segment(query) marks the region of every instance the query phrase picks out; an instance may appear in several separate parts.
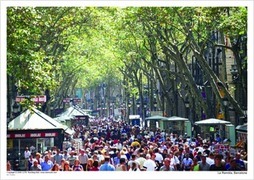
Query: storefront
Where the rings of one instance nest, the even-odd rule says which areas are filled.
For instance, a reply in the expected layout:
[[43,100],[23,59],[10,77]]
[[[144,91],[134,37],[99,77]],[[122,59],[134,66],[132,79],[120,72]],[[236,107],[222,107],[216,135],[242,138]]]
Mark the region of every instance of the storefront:
[[184,135],[186,132],[188,136],[192,137],[192,129],[191,122],[188,120],[190,119],[174,116],[164,119],[161,119],[160,122],[160,128],[164,130],[165,130],[165,132],[170,134],[171,133],[180,135]]
[[43,152],[55,146],[61,149],[62,149],[62,143],[64,139],[64,133],[63,129],[49,129],[45,130],[13,130],[7,131],[7,149],[9,150],[13,150],[17,149],[19,151],[25,149],[25,147],[34,147],[34,149],[32,148],[33,152]]
[[13,161],[18,159],[20,163],[20,167],[24,167],[23,165],[25,160],[24,155],[25,148],[28,147],[30,151],[31,151],[33,155],[37,152],[43,153],[44,152],[50,149],[55,146],[61,149],[62,149],[62,145],[64,140],[64,130],[62,129],[50,129],[46,130],[13,130],[7,131],[7,160]]
[[81,126],[79,125],[89,126],[89,116],[87,115],[77,115],[72,119],[71,120],[71,127],[76,126],[74,125],[78,125]]
[[232,144],[234,144],[235,140],[233,137],[234,137],[234,132],[232,132],[232,128],[234,128],[234,127],[231,123],[231,122],[219,119],[212,118],[206,119],[198,121],[195,122],[195,125],[201,126],[201,137],[205,138],[203,139],[208,139],[212,140],[217,138],[215,137],[219,135],[222,139],[222,140],[231,138]]
[[[24,161],[24,152],[26,147],[30,148],[30,152],[31,151],[35,153],[38,152],[42,153],[51,148],[55,146],[58,148],[62,149],[62,145],[64,140],[64,135],[73,133],[73,131],[66,126],[61,124],[47,115],[34,108],[33,109],[24,111],[19,116],[12,120],[8,123],[7,136],[7,159],[11,161],[19,159],[20,163]],[[20,166],[23,167],[25,166]]]

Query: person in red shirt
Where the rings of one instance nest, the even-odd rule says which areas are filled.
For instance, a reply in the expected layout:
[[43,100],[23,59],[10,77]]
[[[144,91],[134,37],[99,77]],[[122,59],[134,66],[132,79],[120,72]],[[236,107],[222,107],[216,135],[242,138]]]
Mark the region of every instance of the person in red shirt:
[[93,163],[93,165],[90,169],[90,171],[99,171],[99,164],[98,160],[95,160]]

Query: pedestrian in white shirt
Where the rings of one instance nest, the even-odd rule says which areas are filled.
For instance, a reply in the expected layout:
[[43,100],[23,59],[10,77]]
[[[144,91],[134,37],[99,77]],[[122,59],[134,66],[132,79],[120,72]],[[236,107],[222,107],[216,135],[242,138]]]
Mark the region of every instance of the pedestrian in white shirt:
[[146,155],[146,160],[143,165],[143,168],[145,168],[147,172],[148,171],[155,171],[156,167],[156,165],[155,160],[154,162],[151,158],[151,155],[149,154]]
[[210,165],[214,164],[214,156],[213,152],[210,152],[209,157],[206,158],[206,162]]
[[24,152],[25,164],[25,169],[28,170],[28,161],[31,154],[31,153],[28,147],[26,147]]
[[156,159],[159,163],[160,168],[161,167],[163,163],[163,157],[161,153],[160,153],[158,148],[155,148],[154,150],[155,156],[156,154],[155,161]]

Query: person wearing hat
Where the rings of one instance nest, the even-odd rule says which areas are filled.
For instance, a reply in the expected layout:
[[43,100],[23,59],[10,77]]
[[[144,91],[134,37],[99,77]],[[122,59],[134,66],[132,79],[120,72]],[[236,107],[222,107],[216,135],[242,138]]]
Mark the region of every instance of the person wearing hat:
[[38,151],[35,156],[36,161],[37,159],[38,164],[41,164],[44,160],[43,161],[42,156]]
[[198,162],[199,166],[199,171],[209,171],[210,167],[210,163],[209,165],[206,161],[207,155],[208,154],[204,153],[202,154],[201,155],[201,161]]
[[222,162],[223,156],[222,154],[217,154],[216,156],[215,154],[214,162],[215,163],[211,165],[209,169],[211,171],[225,171],[226,170],[225,166]]
[[68,161],[71,168],[73,167],[74,163],[75,160],[78,159],[76,155],[75,157],[75,151],[71,151],[70,153],[70,157],[69,155],[68,159],[65,159]]

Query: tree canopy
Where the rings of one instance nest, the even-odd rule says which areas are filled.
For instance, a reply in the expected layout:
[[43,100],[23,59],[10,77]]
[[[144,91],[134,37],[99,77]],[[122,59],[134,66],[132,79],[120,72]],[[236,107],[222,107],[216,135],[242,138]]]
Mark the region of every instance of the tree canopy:
[[[161,105],[167,100],[165,109],[170,108],[174,114],[177,114],[177,103],[180,99],[184,102],[187,98],[192,100],[191,106],[195,109],[196,115],[201,116],[200,112],[209,110],[206,102],[203,98],[199,87],[203,84],[195,82],[190,65],[194,56],[204,75],[202,82],[209,81],[217,101],[222,102],[222,98],[216,84],[221,83],[226,96],[238,113],[242,115],[242,110],[237,101],[227,88],[227,79],[220,74],[216,74],[207,62],[204,54],[211,46],[231,50],[234,54],[241,78],[241,85],[245,94],[247,95],[247,77],[243,76],[247,69],[247,56],[240,47],[242,40],[246,40],[247,30],[247,19],[248,9],[244,7],[129,7],[125,8],[113,7],[7,7],[7,73],[12,79],[12,83],[17,86],[19,94],[32,95],[44,94],[47,90],[52,98],[48,101],[56,106],[60,104],[63,98],[73,94],[74,88],[82,88],[88,90],[94,90],[100,83],[107,82],[112,89],[118,85],[122,84],[128,96],[143,101],[143,93],[148,93],[153,100],[154,96]],[[221,33],[222,41],[212,41],[214,31]],[[228,38],[233,45],[226,44],[224,36]],[[150,89],[146,92],[144,86],[150,84]],[[175,103],[175,108],[169,105]]]

